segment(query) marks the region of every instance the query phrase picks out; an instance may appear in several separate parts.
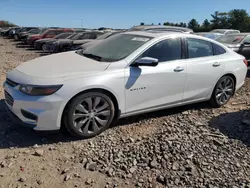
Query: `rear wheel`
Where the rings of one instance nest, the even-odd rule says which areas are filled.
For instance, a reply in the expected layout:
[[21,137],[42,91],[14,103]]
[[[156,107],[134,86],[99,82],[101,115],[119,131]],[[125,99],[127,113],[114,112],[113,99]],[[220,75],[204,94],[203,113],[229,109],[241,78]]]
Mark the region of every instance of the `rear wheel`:
[[45,42],[42,46],[42,50],[44,51],[48,51],[47,50]]
[[234,79],[230,76],[223,76],[217,83],[214,89],[212,96],[210,100],[211,104],[215,107],[220,107],[226,104],[230,99],[233,95],[235,90],[235,83]]
[[66,108],[64,115],[64,125],[71,135],[83,138],[90,138],[95,136],[99,134],[108,128],[112,122],[114,118],[115,112],[115,108],[113,103],[111,99],[106,95],[102,93],[96,92],[85,93],[80,95],[73,99],[70,103]]

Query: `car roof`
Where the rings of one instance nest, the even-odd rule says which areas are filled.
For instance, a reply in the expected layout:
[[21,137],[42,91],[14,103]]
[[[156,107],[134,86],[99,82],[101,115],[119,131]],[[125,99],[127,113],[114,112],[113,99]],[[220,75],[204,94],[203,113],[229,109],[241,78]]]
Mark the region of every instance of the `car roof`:
[[133,31],[134,29],[137,30],[143,30],[158,29],[169,29],[187,31],[194,31],[191,29],[182,27],[172,26],[167,26],[151,25],[138,25],[140,26],[135,26],[129,29],[129,31]]
[[229,34],[224,36],[233,36],[238,35],[236,36],[243,35],[241,36],[250,35],[250,33],[232,33],[234,34]]
[[218,30],[223,31],[238,31],[240,30],[230,29],[215,29],[213,30],[212,31]]

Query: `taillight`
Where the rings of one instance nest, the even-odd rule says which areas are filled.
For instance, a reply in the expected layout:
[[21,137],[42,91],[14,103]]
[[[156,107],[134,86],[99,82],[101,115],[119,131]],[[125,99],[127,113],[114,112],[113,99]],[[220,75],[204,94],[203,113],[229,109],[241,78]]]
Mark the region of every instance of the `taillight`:
[[243,61],[248,68],[248,62],[245,58]]

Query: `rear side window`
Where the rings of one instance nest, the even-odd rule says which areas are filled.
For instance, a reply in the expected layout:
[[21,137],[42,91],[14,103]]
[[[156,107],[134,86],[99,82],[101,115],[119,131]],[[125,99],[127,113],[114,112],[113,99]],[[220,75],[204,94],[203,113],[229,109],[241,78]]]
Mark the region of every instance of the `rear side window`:
[[158,59],[159,62],[162,62],[175,60],[182,59],[182,53],[181,40],[180,38],[176,38],[174,39],[169,39],[162,41],[159,42],[151,47],[140,56],[140,58],[145,57],[149,57]]
[[212,43],[199,39],[195,39],[187,38],[188,55],[188,58],[197,58],[202,57],[213,56],[213,50]]
[[226,50],[218,45],[213,43],[214,55],[220,55],[226,53]]

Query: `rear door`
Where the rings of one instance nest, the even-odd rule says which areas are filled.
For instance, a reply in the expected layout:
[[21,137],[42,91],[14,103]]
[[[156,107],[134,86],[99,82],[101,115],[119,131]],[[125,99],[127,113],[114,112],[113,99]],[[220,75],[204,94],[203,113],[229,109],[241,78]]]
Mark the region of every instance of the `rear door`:
[[[187,38],[186,42],[187,74],[187,78],[184,93],[183,102],[193,101],[206,99],[217,81],[222,74],[224,69],[225,55],[224,57],[223,52],[218,55],[214,55],[213,44],[205,40],[192,38]],[[225,54],[225,49],[224,52]]]

